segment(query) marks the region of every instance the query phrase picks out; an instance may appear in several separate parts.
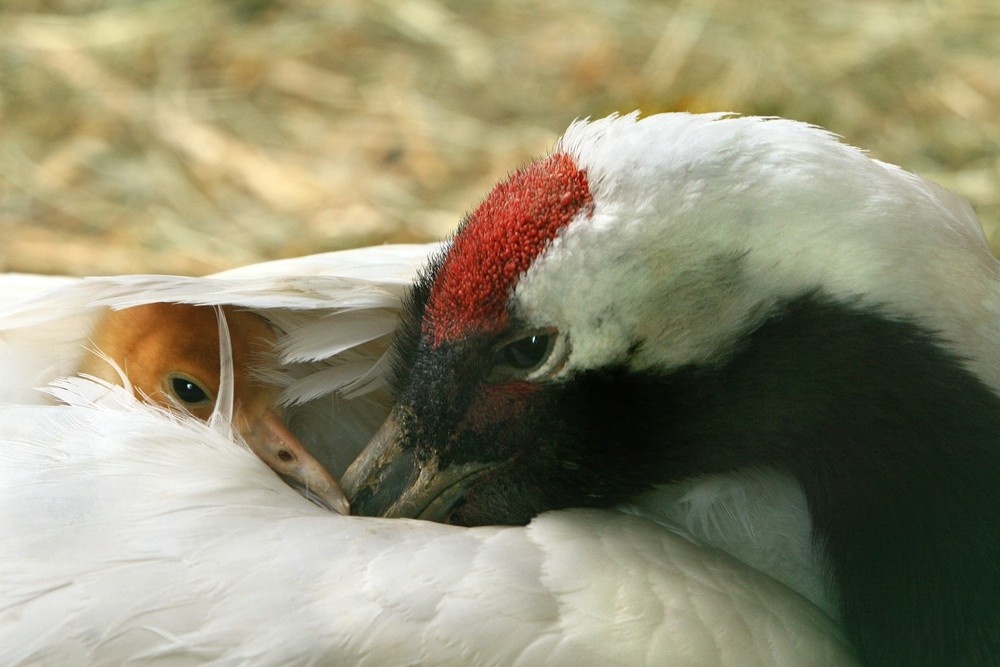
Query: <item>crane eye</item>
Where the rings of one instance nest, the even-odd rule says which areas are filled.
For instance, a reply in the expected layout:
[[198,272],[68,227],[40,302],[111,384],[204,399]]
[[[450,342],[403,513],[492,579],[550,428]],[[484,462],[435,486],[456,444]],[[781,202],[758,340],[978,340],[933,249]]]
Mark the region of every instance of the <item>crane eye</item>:
[[497,349],[489,379],[499,380],[517,378],[532,381],[549,377],[561,369],[568,353],[568,347],[563,336],[553,329],[534,332],[507,342]]
[[187,406],[200,406],[208,404],[210,400],[208,392],[192,379],[183,375],[176,374],[170,376],[167,383],[171,394],[183,404]]
[[534,334],[506,344],[499,352],[500,359],[504,364],[519,370],[531,370],[543,362],[551,350],[553,336],[546,334]]

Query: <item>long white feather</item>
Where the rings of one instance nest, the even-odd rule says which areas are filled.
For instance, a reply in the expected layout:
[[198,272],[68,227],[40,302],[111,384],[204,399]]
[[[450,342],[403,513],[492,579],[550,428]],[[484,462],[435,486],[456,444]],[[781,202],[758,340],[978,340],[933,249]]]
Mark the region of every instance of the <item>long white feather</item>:
[[220,306],[215,308],[218,326],[220,373],[219,374],[219,387],[214,406],[208,423],[216,430],[229,428],[233,422],[235,385],[231,337],[224,312]]

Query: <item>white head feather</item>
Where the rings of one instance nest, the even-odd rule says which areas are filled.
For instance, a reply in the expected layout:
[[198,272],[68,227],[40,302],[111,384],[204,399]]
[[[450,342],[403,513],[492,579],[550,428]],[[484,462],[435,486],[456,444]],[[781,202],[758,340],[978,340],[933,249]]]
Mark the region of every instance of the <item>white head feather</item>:
[[764,316],[773,303],[819,288],[834,297],[882,306],[893,314],[914,318],[952,341],[984,380],[1000,388],[1000,363],[992,352],[1000,342],[1000,334],[992,324],[1000,314],[999,267],[969,206],[959,198],[899,168],[872,159],[823,130],[790,120],[676,113],[638,119],[637,114],[572,124],[554,150],[568,154],[587,177],[594,209],[579,213],[519,282],[513,298],[519,313],[537,327],[554,326],[570,335],[573,350],[564,371],[624,361],[631,346],[640,341],[648,342],[629,362],[636,368],[711,361],[725,352],[740,333]]

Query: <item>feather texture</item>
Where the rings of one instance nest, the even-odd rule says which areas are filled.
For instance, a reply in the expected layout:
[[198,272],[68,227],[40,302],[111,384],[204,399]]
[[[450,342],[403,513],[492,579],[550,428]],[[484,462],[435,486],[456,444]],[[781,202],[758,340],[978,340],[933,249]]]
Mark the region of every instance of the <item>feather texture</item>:
[[7,380],[0,402],[0,660],[7,665],[113,664],[313,665],[506,664],[854,665],[852,653],[828,615],[792,590],[721,551],[694,543],[672,519],[611,510],[573,510],[544,514],[525,527],[460,528],[417,521],[335,516],[316,507],[281,482],[242,444],[223,419],[204,422],[136,401],[127,389],[69,375],[100,311],[162,300],[252,308],[282,330],[282,367],[273,372],[284,382],[290,426],[334,472],[340,473],[385,416],[389,401],[383,390],[390,320],[410,279],[433,247],[384,247],[264,264],[201,279],[143,276],[60,281],[27,300],[6,303],[0,316],[0,369]]
[[613,511],[574,510],[544,515],[528,526],[464,529],[416,521],[341,517],[321,511],[283,485],[246,451],[209,425],[138,403],[126,392],[72,379],[51,389],[64,405],[0,407],[0,527],[0,659],[6,665],[160,663],[166,664],[265,665],[543,664],[852,665],[852,657],[829,618],[795,593],[732,558],[646,520]]

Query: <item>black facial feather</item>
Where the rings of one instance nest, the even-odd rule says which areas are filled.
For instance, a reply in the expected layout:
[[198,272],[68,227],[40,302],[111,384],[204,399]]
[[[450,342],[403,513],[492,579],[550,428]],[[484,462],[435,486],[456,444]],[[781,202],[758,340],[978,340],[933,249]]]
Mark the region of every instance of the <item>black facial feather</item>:
[[393,397],[397,397],[407,384],[418,354],[421,337],[423,316],[435,278],[447,256],[448,245],[431,257],[425,267],[419,271],[415,280],[404,298],[393,341],[388,352],[391,360],[391,368],[389,378],[389,384]]

